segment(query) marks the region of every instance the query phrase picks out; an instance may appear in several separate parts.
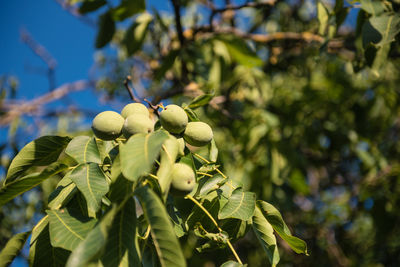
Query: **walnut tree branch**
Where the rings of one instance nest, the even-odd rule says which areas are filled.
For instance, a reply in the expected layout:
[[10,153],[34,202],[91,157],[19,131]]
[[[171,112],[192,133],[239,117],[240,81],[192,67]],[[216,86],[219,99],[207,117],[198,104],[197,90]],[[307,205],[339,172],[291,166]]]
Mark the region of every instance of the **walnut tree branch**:
[[29,101],[17,104],[13,104],[4,106],[6,112],[0,119],[0,127],[5,126],[12,122],[16,118],[24,114],[32,114],[38,111],[44,105],[48,103],[62,98],[68,94],[72,92],[82,91],[83,90],[94,86],[94,81],[80,80],[75,82],[62,85],[61,86],[46,94]]

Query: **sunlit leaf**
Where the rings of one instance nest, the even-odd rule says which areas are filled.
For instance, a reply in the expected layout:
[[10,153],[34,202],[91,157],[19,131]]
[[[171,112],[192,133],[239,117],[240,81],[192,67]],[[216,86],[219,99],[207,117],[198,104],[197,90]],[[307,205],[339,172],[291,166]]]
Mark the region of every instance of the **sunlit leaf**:
[[257,201],[257,205],[264,216],[281,238],[286,241],[291,248],[297,253],[302,253],[308,255],[306,243],[302,240],[296,237],[292,236],[290,231],[283,219],[279,211],[272,205],[264,201]]
[[324,35],[326,32],[328,25],[329,14],[327,9],[321,1],[318,1],[317,4],[317,15],[319,23],[319,28],[318,32],[320,35]]
[[214,96],[214,94],[204,94],[197,97],[190,102],[188,106],[189,108],[194,109],[202,106],[207,105]]
[[136,192],[136,194],[139,199],[143,209],[146,220],[149,222],[151,229],[151,233],[160,261],[162,267],[179,267],[186,266],[185,258],[180,247],[179,241],[175,235],[171,222],[163,204],[160,199],[148,186],[139,188]]
[[94,137],[84,136],[78,136],[73,138],[66,148],[65,153],[75,159],[78,164],[91,162],[100,164],[101,160],[99,150]]
[[33,267],[39,267],[44,266],[55,267],[64,266],[67,260],[70,253],[69,251],[61,248],[53,247],[50,242],[49,225],[49,220],[47,215],[32,229],[32,235],[30,240],[29,259],[29,265]]
[[72,251],[78,246],[80,242],[84,240],[86,236],[91,230],[95,225],[97,221],[96,219],[90,219],[79,214],[75,212],[71,213],[65,209],[60,210],[48,210],[46,211],[49,216],[49,223],[50,237],[52,246],[66,249]]
[[11,200],[17,196],[33,188],[38,185],[46,179],[63,171],[69,167],[62,163],[56,162],[43,169],[40,173],[36,173],[30,174],[12,181],[6,184],[0,188],[0,206],[4,205],[7,202]]
[[168,137],[168,133],[164,131],[157,131],[150,134],[137,134],[130,137],[128,141],[120,147],[120,156],[122,172],[124,177],[132,181],[136,181],[139,177],[149,172],[152,166],[159,154],[163,143]]
[[97,212],[101,206],[101,200],[108,191],[109,187],[106,177],[101,168],[97,164],[93,163],[86,164],[82,164],[78,166],[69,173],[67,174],[69,179],[71,179],[82,193],[86,199],[88,210],[93,213]]
[[244,192],[242,188],[237,188],[239,189],[234,190],[228,201],[222,208],[218,215],[218,219],[235,218],[247,221],[249,219],[253,216],[256,202],[256,198],[254,193],[250,192]]
[[171,180],[170,173],[171,175],[172,168],[176,160],[178,154],[179,144],[177,140],[174,136],[170,135],[163,143],[160,158],[160,165],[157,172],[158,181],[160,185],[162,192],[168,192],[170,186]]
[[18,254],[19,254],[23,247],[26,241],[31,233],[31,231],[26,231],[28,232],[19,233],[13,236],[5,245],[2,249],[0,253],[0,267],[5,267],[9,265]]
[[73,196],[77,190],[77,189],[76,185],[72,182],[72,180],[67,177],[64,177],[58,184],[56,188],[51,194],[49,197],[49,201],[48,206],[51,209],[57,209],[65,205]]
[[108,235],[108,232],[111,227],[114,218],[118,207],[114,206],[101,220],[87,235],[83,241],[79,243],[75,250],[73,250],[66,264],[66,267],[82,267],[87,266],[90,262],[98,259],[104,246],[105,246]]
[[257,205],[255,211],[252,222],[253,229],[262,247],[268,256],[270,262],[272,266],[276,266],[279,262],[280,258],[278,250],[277,243],[274,233],[274,231],[270,223],[266,219]]
[[378,16],[379,15],[385,11],[385,6],[383,2],[378,0],[362,0],[360,1],[361,5],[361,8],[365,11],[369,13],[374,16]]
[[136,205],[133,198],[129,198],[115,216],[114,220],[108,232],[107,241],[105,247],[104,254],[102,257],[102,262],[104,266],[141,266],[138,253],[139,246],[138,246],[136,222]]
[[8,170],[5,183],[9,183],[28,169],[33,166],[45,166],[52,163],[56,161],[61,153],[67,145],[72,138],[67,137],[55,136],[43,136],[29,143],[23,148],[19,152],[15,157],[11,163]]

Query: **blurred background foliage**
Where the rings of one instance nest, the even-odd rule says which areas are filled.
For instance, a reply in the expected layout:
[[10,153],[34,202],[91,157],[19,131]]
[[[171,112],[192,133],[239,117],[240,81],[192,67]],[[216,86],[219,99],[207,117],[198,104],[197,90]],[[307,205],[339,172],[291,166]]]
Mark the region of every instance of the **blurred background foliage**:
[[[280,240],[281,266],[397,266],[400,261],[400,145],[399,141],[400,83],[400,2],[396,0],[327,1],[291,0],[244,1],[170,0],[171,12],[160,12],[155,8],[147,7],[145,1],[70,0],[58,2],[78,19],[90,19],[98,22],[97,29],[95,63],[84,87],[95,91],[99,98],[106,102],[126,104],[130,100],[123,81],[133,86],[137,97],[157,103],[187,103],[196,96],[210,94],[210,102],[196,110],[202,120],[212,125],[219,150],[219,161],[225,173],[265,200],[278,207],[293,233],[308,243],[310,256],[296,255]],[[0,122],[9,132],[7,140],[1,141],[1,167],[6,170],[11,158],[27,141],[25,133],[78,135],[89,131],[88,123],[94,115],[84,110],[69,109],[62,113],[43,113],[46,102],[25,111],[16,107],[18,79],[4,76],[0,80]],[[27,225],[31,226],[41,217],[49,194],[54,188],[58,180],[54,177],[35,190],[4,206],[0,213],[0,248],[17,231]],[[238,253],[249,266],[267,266],[268,262],[254,236],[250,233],[236,243]],[[191,254],[193,265],[213,266],[226,256],[220,250],[202,256],[197,253]],[[28,121],[33,119],[37,121],[33,126]]]

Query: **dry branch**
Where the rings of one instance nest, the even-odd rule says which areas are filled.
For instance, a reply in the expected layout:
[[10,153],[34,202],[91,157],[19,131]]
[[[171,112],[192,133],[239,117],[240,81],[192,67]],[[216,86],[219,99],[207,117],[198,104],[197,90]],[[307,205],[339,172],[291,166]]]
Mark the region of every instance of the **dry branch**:
[[94,87],[94,82],[85,80],[80,80],[75,82],[62,85],[51,92],[41,96],[29,101],[17,104],[9,104],[2,107],[6,112],[0,119],[0,127],[6,126],[10,123],[16,118],[24,114],[32,114],[39,111],[42,106],[48,103],[62,98],[68,94],[74,92],[81,91],[90,87]]

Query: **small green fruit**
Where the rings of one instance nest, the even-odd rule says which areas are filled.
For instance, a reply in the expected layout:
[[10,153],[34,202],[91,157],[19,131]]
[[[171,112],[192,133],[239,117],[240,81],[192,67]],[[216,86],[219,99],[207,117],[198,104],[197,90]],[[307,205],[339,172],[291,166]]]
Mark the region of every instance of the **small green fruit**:
[[153,131],[154,129],[154,124],[152,120],[147,116],[142,114],[132,114],[125,119],[125,124],[124,122],[122,131],[125,137],[128,138],[132,135],[139,133],[149,133]]
[[116,112],[112,111],[105,111],[98,114],[93,120],[92,125],[92,129],[95,135],[99,138],[103,140],[113,140],[120,136],[124,122],[124,120],[122,116]]
[[183,138],[182,137],[177,139],[179,147],[178,148],[178,155],[183,156],[184,156],[185,142]]
[[161,112],[160,117],[160,122],[163,128],[169,132],[171,133],[178,134],[184,131],[188,122],[188,118],[186,112],[180,107],[176,105],[171,104],[171,105],[166,106],[164,110]]
[[131,103],[127,105],[126,105],[121,112],[122,117],[126,119],[129,116],[133,114],[142,114],[148,117],[149,117],[149,111],[146,106],[140,103]]
[[213,133],[211,127],[207,124],[203,122],[189,122],[187,126],[184,133],[184,137],[185,141],[191,145],[199,147],[202,146],[206,145],[211,142],[211,141],[213,137]]
[[172,170],[171,174],[172,182],[171,181],[172,187],[175,191],[175,192],[188,193],[192,191],[196,183],[195,176],[195,174],[192,168],[186,164],[182,163],[175,163]]

